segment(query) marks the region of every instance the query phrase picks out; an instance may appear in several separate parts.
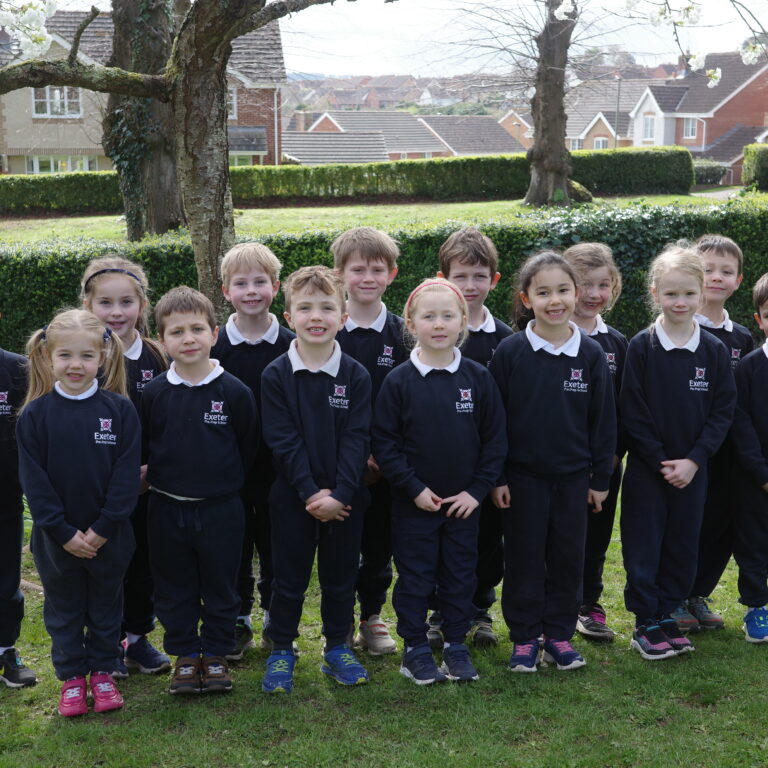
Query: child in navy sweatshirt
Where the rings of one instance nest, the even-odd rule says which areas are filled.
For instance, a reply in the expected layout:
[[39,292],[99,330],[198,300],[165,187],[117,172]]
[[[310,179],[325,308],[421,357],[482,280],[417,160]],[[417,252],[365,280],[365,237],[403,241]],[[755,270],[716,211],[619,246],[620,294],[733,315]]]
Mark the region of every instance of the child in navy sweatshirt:
[[[226,254],[221,265],[222,286],[225,298],[232,303],[235,310],[220,333],[211,353],[224,369],[248,386],[254,394],[257,410],[260,406],[261,377],[266,366],[287,350],[294,336],[269,310],[279,288],[280,262],[270,249],[259,243],[251,242],[237,245]],[[241,494],[245,515],[243,547],[238,577],[240,607],[235,628],[235,647],[227,657],[230,661],[242,659],[246,648],[254,646],[251,613],[254,603],[254,586],[258,587],[261,608],[264,612],[264,627],[268,626],[271,595],[272,567],[268,497],[274,477],[270,453],[262,440],[252,465],[246,473],[246,481]],[[254,579],[253,564],[254,548],[258,554],[259,564],[258,582]],[[268,647],[268,637],[262,632],[262,647]]]
[[740,602],[747,607],[744,623],[745,639],[751,643],[768,643],[768,518],[768,410],[765,405],[768,388],[768,274],[764,274],[755,285],[753,290],[754,316],[758,326],[767,339],[761,347],[746,356],[735,370],[738,400],[731,437],[738,462],[735,485],[741,490],[735,518],[734,556],[739,568],[738,586]]
[[261,686],[266,693],[291,692],[296,658],[292,645],[297,635],[303,604],[317,551],[323,628],[326,641],[322,671],[344,686],[367,683],[368,676],[351,649],[347,639],[352,626],[363,516],[369,498],[363,483],[369,451],[371,383],[365,368],[341,351],[335,339],[345,320],[343,284],[339,276],[327,267],[304,267],[290,275],[285,285],[285,318],[297,336],[287,351],[264,370],[261,390],[264,439],[272,453],[277,475],[270,494],[274,577],[267,633],[273,645]]
[[[140,265],[117,256],[109,256],[89,262],[81,280],[81,297],[84,307],[94,313],[120,339],[123,349],[128,394],[138,413],[143,387],[156,376],[166,369],[167,365],[160,345],[148,337],[147,317],[149,284],[143,269]],[[147,533],[147,508],[148,496],[144,488],[131,519],[137,545],[125,578],[122,630],[126,648],[120,647],[121,656],[114,677],[128,677],[128,668],[136,669],[143,673],[157,673],[170,669],[170,658],[151,644],[147,636],[154,628],[154,602]]]
[[490,369],[501,391],[506,410],[509,447],[505,478],[493,492],[494,502],[504,510],[505,575],[502,596],[502,608],[514,647],[508,666],[515,672],[536,672],[539,659],[539,636],[544,635],[543,658],[561,669],[575,669],[585,665],[585,660],[571,645],[581,599],[587,513],[585,502],[599,513],[608,493],[616,444],[616,419],[611,375],[602,348],[571,322],[577,297],[576,276],[568,263],[557,253],[545,251],[530,257],[521,268],[516,301],[518,324],[526,329],[502,341],[493,358]]
[[[392,601],[398,617],[398,633],[406,641],[400,673],[421,686],[444,680],[470,681],[479,679],[464,641],[475,613],[472,601],[476,585],[478,514],[474,514],[500,475],[506,450],[502,407],[497,389],[486,367],[463,357],[456,346],[467,329],[467,305],[459,289],[444,279],[423,281],[410,295],[404,310],[405,325],[417,344],[408,361],[386,377],[376,404],[373,437],[374,457],[393,489],[393,552],[398,575]],[[435,591],[442,620],[443,666],[438,670],[427,640],[428,601]]]
[[[579,243],[565,250],[563,256],[573,269],[578,281],[578,292],[573,319],[582,332],[597,342],[603,349],[614,386],[615,400],[617,405],[628,341],[624,335],[604,322],[600,314],[611,309],[621,294],[622,281],[610,248],[603,243]],[[613,641],[614,633],[607,624],[605,611],[599,602],[603,589],[602,575],[608,547],[611,540],[622,472],[623,450],[618,443],[613,460],[614,467],[608,495],[599,514],[591,510],[587,517],[587,526],[582,599],[576,628],[584,637],[602,641]]]
[[707,485],[707,463],[723,442],[732,421],[736,398],[730,355],[722,342],[701,330],[694,316],[700,305],[704,283],[704,271],[697,252],[673,245],[656,257],[649,270],[650,293],[661,312],[652,326],[636,335],[629,344],[620,398],[621,423],[629,455],[622,490],[621,539],[626,574],[625,605],[635,616],[635,628],[631,644],[645,659],[656,660],[693,650],[690,641],[682,634],[672,614],[690,593],[696,575],[698,544]]
[[[71,309],[56,316],[48,326],[34,333],[26,346],[29,359],[29,388],[17,426],[20,477],[34,523],[30,545],[45,593],[44,620],[52,641],[52,662],[58,678],[64,681],[58,708],[63,717],[87,713],[86,675],[90,674],[90,686],[97,713],[123,707],[123,700],[110,675],[116,670],[123,603],[122,590],[124,576],[135,546],[130,518],[137,501],[140,477],[140,436],[137,412],[126,397],[122,345],[92,312]],[[96,376],[103,367],[104,389],[99,388]]]
[[141,411],[146,478],[151,490],[148,513],[148,529],[157,614],[165,630],[164,650],[178,657],[169,690],[172,695],[228,691],[233,687],[225,655],[233,651],[235,623],[240,604],[236,583],[241,554],[244,518],[240,494],[258,444],[258,420],[252,391],[208,356],[218,333],[212,302],[199,292],[184,286],[171,290],[158,301],[155,312],[157,331],[172,362],[170,369],[149,382],[142,392]]
[[[357,227],[342,233],[331,245],[335,269],[343,279],[347,296],[347,319],[337,338],[342,351],[364,366],[371,377],[374,404],[385,377],[396,367],[407,359],[403,338],[402,319],[387,310],[381,298],[397,273],[398,245],[386,234],[370,227]],[[381,614],[392,579],[391,520],[391,497],[389,484],[383,479],[373,458],[369,457],[366,481],[371,499],[364,516],[357,590],[360,607],[360,621],[355,643],[373,655],[395,653],[396,645]]]
[[[468,324],[466,337],[461,347],[462,356],[488,367],[496,348],[503,339],[512,334],[512,329],[490,313],[485,303],[490,291],[494,289],[500,278],[498,270],[498,253],[492,241],[478,230],[470,227],[459,230],[448,237],[439,250],[439,270],[437,275],[448,280],[460,289],[468,306]],[[490,610],[496,599],[496,587],[501,583],[504,572],[502,514],[488,496],[483,502],[479,513],[477,585],[473,601],[476,611],[470,633],[471,642],[477,647],[493,647],[499,642],[493,628]],[[442,648],[440,629],[441,618],[439,612],[433,612],[429,620],[430,628],[428,638]]]

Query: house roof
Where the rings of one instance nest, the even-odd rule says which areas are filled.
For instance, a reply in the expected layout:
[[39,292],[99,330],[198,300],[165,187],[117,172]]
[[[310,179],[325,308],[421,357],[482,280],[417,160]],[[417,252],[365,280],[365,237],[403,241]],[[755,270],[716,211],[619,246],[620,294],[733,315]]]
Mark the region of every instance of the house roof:
[[681,101],[688,91],[687,85],[653,85],[648,87],[662,112],[668,113],[676,110]]
[[242,126],[232,125],[228,127],[228,146],[230,151],[237,152],[247,151],[267,153],[267,137],[266,128],[262,126]]
[[493,116],[423,115],[420,119],[428,125],[456,155],[506,154],[525,151],[522,145],[501,126]]
[[389,157],[383,135],[380,131],[366,132],[346,132],[342,133],[324,132],[289,131],[282,134],[282,146],[284,154],[296,160],[303,165],[313,165],[329,163],[360,163],[388,161]]
[[358,132],[380,131],[383,135],[388,152],[445,152],[445,145],[422,123],[412,113],[393,111],[354,111],[332,110],[325,113],[345,132],[351,131]]
[[765,132],[765,126],[754,127],[737,124],[709,145],[705,146],[703,150],[691,148],[691,152],[697,157],[708,158],[724,163],[730,163],[743,154],[743,150],[746,145],[756,142],[758,136]]

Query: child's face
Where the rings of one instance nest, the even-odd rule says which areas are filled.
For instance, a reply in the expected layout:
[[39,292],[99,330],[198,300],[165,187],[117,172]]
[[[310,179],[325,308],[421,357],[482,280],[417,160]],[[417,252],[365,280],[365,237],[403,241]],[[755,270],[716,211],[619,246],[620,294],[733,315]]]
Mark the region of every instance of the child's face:
[[207,319],[203,314],[191,312],[173,312],[165,318],[164,327],[161,340],[168,354],[177,365],[183,367],[190,367],[208,360],[210,356],[210,350],[217,340],[218,329],[210,327]]
[[411,334],[415,336],[419,347],[426,351],[435,352],[454,348],[466,322],[456,297],[448,287],[441,290],[430,290],[417,297],[416,304],[409,314],[407,325]]
[[318,346],[332,342],[346,320],[347,315],[342,311],[338,296],[334,294],[326,294],[319,291],[310,293],[303,290],[296,290],[291,293],[290,304],[291,310],[285,312],[284,316],[291,329],[295,331],[299,340],[302,345]]
[[268,311],[280,285],[279,281],[273,282],[270,276],[261,269],[253,269],[246,272],[239,272],[232,275],[227,286],[222,288],[224,296],[233,306],[237,314],[252,317],[264,315]]
[[341,274],[349,298],[356,303],[365,305],[380,301],[386,289],[390,285],[397,273],[397,268],[389,270],[386,263],[380,259],[368,260],[357,254],[349,258]]
[[549,267],[538,271],[533,277],[529,286],[527,293],[521,293],[521,299],[524,305],[533,311],[538,329],[543,330],[555,331],[567,326],[570,319],[573,314],[577,298],[576,288],[569,274],[559,267]]
[[79,395],[86,391],[91,385],[103,360],[103,343],[99,338],[91,334],[75,331],[57,333],[54,339],[55,345],[49,352],[55,378],[66,393],[70,395]]
[[444,275],[440,272],[436,273],[438,277],[443,277],[451,282],[459,288],[468,304],[470,311],[475,307],[483,306],[489,293],[496,285],[500,277],[498,272],[492,274],[489,267],[476,264],[465,264],[455,261],[450,265],[449,273]]
[[126,349],[132,345],[136,335],[135,330],[140,315],[144,308],[144,301],[139,295],[136,280],[126,275],[115,274],[99,276],[96,280],[96,284],[86,304],[86,308],[93,312],[96,316],[118,336]]
[[611,301],[613,289],[613,280],[609,267],[601,267],[589,270],[583,275],[583,279],[580,283],[574,314],[579,318],[588,319],[593,319],[605,309]]
[[739,286],[742,280],[742,276],[738,270],[738,261],[734,256],[723,254],[717,251],[709,251],[702,254],[702,259],[705,273],[704,290],[704,301],[723,304]]
[[758,326],[768,338],[768,300],[760,306],[759,312],[755,313],[754,316]]
[[691,273],[678,269],[672,269],[664,274],[657,285],[652,288],[652,294],[659,305],[663,314],[665,324],[676,325],[683,325],[690,323],[701,304],[702,295],[700,285],[697,279]]

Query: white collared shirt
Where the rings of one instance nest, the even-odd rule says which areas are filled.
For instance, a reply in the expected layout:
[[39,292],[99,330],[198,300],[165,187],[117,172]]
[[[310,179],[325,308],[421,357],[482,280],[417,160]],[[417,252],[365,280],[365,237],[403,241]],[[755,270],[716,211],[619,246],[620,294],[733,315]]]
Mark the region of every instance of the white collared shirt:
[[255,340],[249,339],[244,336],[237,327],[235,322],[236,312],[229,316],[225,326],[225,330],[229,341],[233,346],[243,343],[250,345],[256,345],[265,342],[273,345],[278,339],[279,335],[279,325],[276,316],[272,313],[267,313],[270,320],[270,325],[261,337]]
[[312,371],[304,362],[299,354],[297,347],[297,340],[293,338],[288,350],[288,357],[294,374],[304,370],[314,373],[324,372],[333,377],[337,376],[340,366],[342,352],[340,346],[335,339],[333,343],[333,352],[330,358],[316,371]]
[[137,330],[135,333],[135,339],[129,348],[123,351],[124,357],[134,361],[140,358],[143,346],[143,341]]
[[768,339],[766,339],[766,341],[762,346],[762,348],[767,358],[768,356]]
[[484,318],[480,326],[474,327],[468,324],[468,330],[472,332],[479,332],[494,333],[496,330],[496,324],[492,315],[486,306],[483,306]]
[[608,327],[602,318],[600,314],[595,315],[595,321],[596,323],[595,328],[591,331],[586,334],[591,337],[597,335],[600,333],[609,333]]
[[724,320],[718,324],[714,323],[709,317],[699,313],[694,314],[694,319],[698,322],[700,326],[712,329],[722,329],[728,332],[733,332],[733,322],[730,318],[727,310],[723,309]]
[[572,332],[571,337],[564,343],[558,347],[554,347],[554,345],[541,337],[532,329],[535,327],[535,319],[529,321],[526,327],[525,332],[526,336],[534,351],[538,351],[542,349],[547,352],[554,355],[564,354],[570,357],[577,357],[580,347],[581,331],[573,321],[569,321],[569,327]]
[[61,386],[59,381],[54,382],[54,387],[57,393],[66,399],[73,400],[84,400],[94,395],[98,389],[98,383],[96,379],[94,379],[90,387],[83,392],[77,395],[72,395],[65,392]]
[[[378,332],[382,332],[385,326],[387,315],[387,309],[383,302],[382,303],[380,313],[371,325],[367,327]],[[367,328],[358,324],[349,316],[348,316],[344,326],[347,331],[352,331],[358,328]]]
[[423,378],[432,370],[444,370],[450,373],[454,373],[458,370],[461,360],[462,355],[459,349],[455,347],[453,349],[453,359],[451,363],[443,368],[437,368],[424,363],[421,360],[418,353],[418,346],[410,352],[410,360],[416,368]]
[[224,373],[224,368],[220,365],[218,360],[212,359],[209,362],[214,363],[214,367],[206,377],[198,383],[194,384],[182,378],[178,373],[176,369],[176,363],[172,362],[166,376],[169,383],[175,385],[184,385],[188,387],[202,386],[209,383]]
[[663,327],[662,322],[662,315],[659,315],[654,323],[654,330],[664,350],[669,351],[675,349],[685,349],[692,352],[696,351],[700,342],[700,326],[694,317],[693,321],[694,325],[694,330],[691,336],[683,346],[679,347],[673,342]]

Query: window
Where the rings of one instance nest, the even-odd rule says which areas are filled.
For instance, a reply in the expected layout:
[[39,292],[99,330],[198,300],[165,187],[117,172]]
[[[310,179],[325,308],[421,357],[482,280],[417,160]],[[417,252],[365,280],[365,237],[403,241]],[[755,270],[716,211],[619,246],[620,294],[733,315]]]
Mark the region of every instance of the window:
[[594,149],[608,149],[608,137],[598,137],[594,139]]
[[28,156],[26,159],[26,172],[32,174],[63,173],[77,171],[94,171],[98,170],[98,161],[97,157],[91,156]]
[[400,155],[400,159],[408,159],[408,153],[406,152],[401,152]]
[[423,155],[425,159],[430,159],[433,157],[433,153],[431,152],[425,152]]
[[250,154],[238,154],[230,153],[229,158],[229,163],[230,167],[248,166],[252,166],[252,158]]
[[683,139],[695,139],[697,132],[697,122],[696,118],[684,118],[683,123]]
[[79,88],[59,86],[47,86],[33,89],[33,117],[81,117],[81,101]]
[[583,149],[583,139],[570,139],[570,149],[571,151]]
[[237,120],[237,88],[233,85],[228,86],[227,103],[227,120]]
[[654,114],[649,116],[644,116],[643,121],[643,140],[650,140],[654,139],[655,129],[655,118]]

